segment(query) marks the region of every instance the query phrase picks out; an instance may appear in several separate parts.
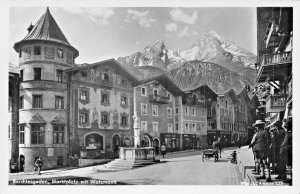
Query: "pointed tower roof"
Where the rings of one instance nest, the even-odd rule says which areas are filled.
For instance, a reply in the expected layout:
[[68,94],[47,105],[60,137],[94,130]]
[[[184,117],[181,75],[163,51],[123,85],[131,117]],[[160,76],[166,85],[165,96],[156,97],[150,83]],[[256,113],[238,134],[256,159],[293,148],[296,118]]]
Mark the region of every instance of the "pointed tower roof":
[[31,41],[49,41],[54,42],[65,45],[75,51],[75,56],[77,57],[79,53],[77,49],[76,49],[70,44],[58,25],[53,17],[50,12],[48,6],[46,10],[46,11],[37,22],[32,29],[28,28],[29,32],[24,39],[16,43],[15,42],[14,49],[17,51],[22,44]]

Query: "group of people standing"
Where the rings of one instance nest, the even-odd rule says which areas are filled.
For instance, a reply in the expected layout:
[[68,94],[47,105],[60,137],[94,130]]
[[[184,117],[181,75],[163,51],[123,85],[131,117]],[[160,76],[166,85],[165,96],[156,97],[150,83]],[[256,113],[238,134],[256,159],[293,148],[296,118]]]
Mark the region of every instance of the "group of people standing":
[[[262,175],[258,178],[265,179],[271,182],[271,176],[270,178],[271,170],[271,164],[273,173],[278,175],[275,179],[290,183],[292,179],[287,179],[286,166],[292,166],[292,117],[287,120],[283,120],[285,122],[277,121],[271,129],[265,128],[265,124],[262,120],[257,120],[253,125],[255,128],[255,133],[249,146],[253,151],[255,163],[255,169],[253,173],[255,174]],[[266,177],[266,171],[264,170],[268,170],[268,177]]]

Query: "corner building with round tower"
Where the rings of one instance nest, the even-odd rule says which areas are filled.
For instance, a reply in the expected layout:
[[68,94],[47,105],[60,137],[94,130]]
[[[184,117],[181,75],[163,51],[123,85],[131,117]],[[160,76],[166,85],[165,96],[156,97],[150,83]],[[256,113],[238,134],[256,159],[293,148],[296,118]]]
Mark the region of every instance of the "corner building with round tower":
[[21,81],[20,85],[19,134],[19,160],[21,168],[25,171],[32,171],[35,160],[40,156],[43,161],[43,169],[49,169],[67,165],[68,157],[69,132],[68,129],[68,98],[67,98],[68,84],[67,77],[63,71],[74,66],[74,60],[79,54],[78,50],[73,47],[68,41],[52,16],[47,7],[46,11],[34,26],[30,25],[28,28],[28,33],[25,38],[14,45],[15,51],[19,53],[19,57],[20,77]]

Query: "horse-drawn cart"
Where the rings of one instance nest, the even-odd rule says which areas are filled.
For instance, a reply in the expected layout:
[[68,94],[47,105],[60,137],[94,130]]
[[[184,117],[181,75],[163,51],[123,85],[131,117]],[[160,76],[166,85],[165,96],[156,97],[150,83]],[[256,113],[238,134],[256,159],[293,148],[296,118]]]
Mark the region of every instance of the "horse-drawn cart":
[[215,162],[218,160],[219,160],[218,149],[210,148],[206,149],[204,149],[202,155],[202,160],[204,163],[205,158],[207,160],[210,158],[214,158]]

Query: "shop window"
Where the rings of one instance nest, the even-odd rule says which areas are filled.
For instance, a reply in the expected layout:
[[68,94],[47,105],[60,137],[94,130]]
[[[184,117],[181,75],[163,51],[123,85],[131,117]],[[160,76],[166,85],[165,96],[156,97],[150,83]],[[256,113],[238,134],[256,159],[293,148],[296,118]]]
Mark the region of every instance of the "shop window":
[[42,97],[44,96],[40,95],[33,95],[32,109],[33,108],[43,108],[43,98]]
[[35,46],[34,49],[34,55],[41,55],[41,46]]
[[41,74],[42,68],[33,68],[34,70],[34,80],[41,80]]
[[56,72],[56,81],[61,82],[63,81],[63,71],[59,69],[57,69]]
[[53,130],[53,144],[63,144],[64,142],[64,125],[54,125]]
[[55,96],[55,109],[64,109],[64,98],[60,96]]
[[20,125],[19,128],[19,144],[24,144],[25,140],[25,132],[24,128],[25,130],[25,125]]
[[45,136],[44,125],[42,124],[31,124],[31,144],[44,144],[45,137],[43,136]]

